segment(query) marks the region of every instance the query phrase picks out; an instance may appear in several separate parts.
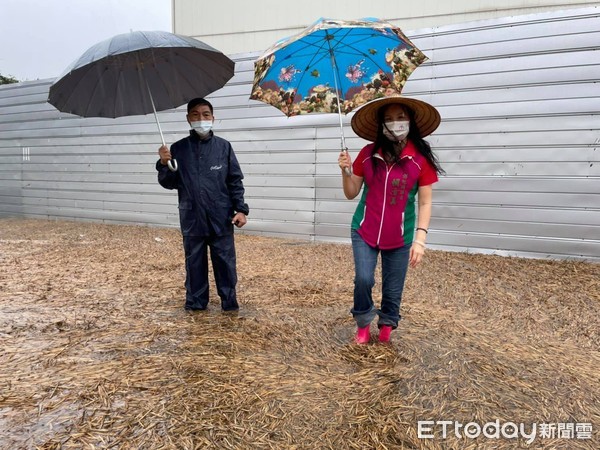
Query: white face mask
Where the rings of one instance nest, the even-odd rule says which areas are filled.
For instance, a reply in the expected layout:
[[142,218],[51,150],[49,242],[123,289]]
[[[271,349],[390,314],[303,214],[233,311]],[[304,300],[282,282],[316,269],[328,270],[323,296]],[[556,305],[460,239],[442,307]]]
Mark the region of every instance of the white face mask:
[[212,121],[197,121],[189,123],[191,126],[200,136],[205,137],[210,131],[212,129],[213,123]]
[[390,140],[395,142],[404,140],[407,136],[409,132],[410,126],[410,121],[394,121],[392,122],[385,122],[383,129],[383,134]]

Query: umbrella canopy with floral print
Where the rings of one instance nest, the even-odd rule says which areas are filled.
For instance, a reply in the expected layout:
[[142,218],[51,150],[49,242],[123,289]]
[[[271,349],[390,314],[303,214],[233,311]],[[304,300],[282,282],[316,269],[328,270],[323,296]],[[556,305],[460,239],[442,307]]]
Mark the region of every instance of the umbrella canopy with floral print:
[[264,102],[276,107],[289,116],[310,113],[346,113],[373,99],[400,93],[409,76],[427,58],[402,32],[397,26],[381,20],[370,18],[348,21],[335,20],[322,18],[298,34],[280,40],[255,61],[254,83],[250,98]]
[[343,131],[342,112],[347,113],[373,99],[399,94],[411,73],[428,58],[395,25],[373,18],[345,21],[321,18],[300,33],[280,40],[255,61],[254,83],[250,98],[264,102],[276,107],[289,116],[311,113],[338,113],[341,137],[341,147],[343,151],[347,150]]

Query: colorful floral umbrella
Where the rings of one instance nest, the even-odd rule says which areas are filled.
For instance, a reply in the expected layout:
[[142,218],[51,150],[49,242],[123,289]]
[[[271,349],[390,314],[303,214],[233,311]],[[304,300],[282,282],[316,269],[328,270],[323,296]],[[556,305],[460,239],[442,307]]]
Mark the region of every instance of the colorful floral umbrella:
[[[342,112],[347,113],[373,99],[400,93],[409,76],[427,57],[394,25],[384,21],[372,18],[349,21],[334,20],[321,18],[300,33],[280,40],[255,61],[254,83],[250,98],[264,102],[276,107],[289,116],[311,113],[338,113],[342,128]],[[342,130],[342,149],[345,144]]]

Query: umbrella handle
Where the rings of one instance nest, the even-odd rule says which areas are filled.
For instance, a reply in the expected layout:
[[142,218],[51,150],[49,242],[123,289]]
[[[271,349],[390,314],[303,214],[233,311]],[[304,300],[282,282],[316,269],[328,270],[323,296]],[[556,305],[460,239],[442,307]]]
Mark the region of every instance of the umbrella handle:
[[[154,115],[160,135],[161,139],[163,145],[166,145],[160,122],[158,118],[151,91],[146,79],[146,85],[150,99],[153,110]],[[178,165],[175,159],[167,161],[168,168],[173,172],[176,172],[178,169]]]
[[[352,174],[352,172],[351,167],[345,167],[344,170],[345,175],[347,176],[351,176]],[[348,149],[346,147],[342,147],[342,151],[346,153],[348,152]]]
[[[167,165],[169,169],[173,172],[176,172],[178,169],[178,165],[176,159],[172,159],[167,161]],[[166,145],[162,131],[156,112],[154,110],[154,114],[161,138],[162,144]],[[153,105],[152,97],[149,98],[151,98],[153,109],[154,107],[154,103]]]
[[168,168],[173,172],[176,172],[178,169],[178,165],[176,160],[174,159],[172,159],[167,161]]
[[[341,136],[341,147],[342,151],[347,153],[348,151],[345,143],[345,139],[343,131],[343,125],[341,107],[340,100],[341,102],[341,98],[340,92],[337,81],[337,63],[335,59],[334,52],[328,39],[328,44],[330,48],[330,53],[334,82],[336,91],[337,101],[337,108],[340,128]],[[351,176],[352,174],[351,168],[344,168],[344,172],[346,176]]]

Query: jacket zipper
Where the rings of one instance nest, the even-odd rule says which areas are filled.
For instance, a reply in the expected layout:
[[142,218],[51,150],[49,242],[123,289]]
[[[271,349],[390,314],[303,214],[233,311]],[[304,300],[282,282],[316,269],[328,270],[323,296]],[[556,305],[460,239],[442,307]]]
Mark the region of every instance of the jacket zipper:
[[[387,184],[389,176],[389,175],[395,164],[394,162],[388,169],[387,169],[384,187],[384,192],[382,210],[381,216],[380,227],[376,245],[379,247],[380,240],[382,232],[384,220],[386,206],[387,194]],[[387,164],[386,163],[386,168],[387,168]],[[375,155],[378,156],[380,155]]]
[[[382,211],[379,232],[376,245],[379,247],[383,226],[386,206],[387,192],[387,184],[390,172],[397,163],[393,163],[387,170],[384,188],[384,193]],[[417,163],[411,155],[406,155],[401,157],[401,159],[408,158],[414,163],[421,169],[420,165]],[[402,215],[402,220],[401,229],[403,235],[404,229],[403,231],[404,212]],[[385,161],[378,153],[373,157],[379,157],[385,164]],[[387,162],[386,167],[387,169]]]

